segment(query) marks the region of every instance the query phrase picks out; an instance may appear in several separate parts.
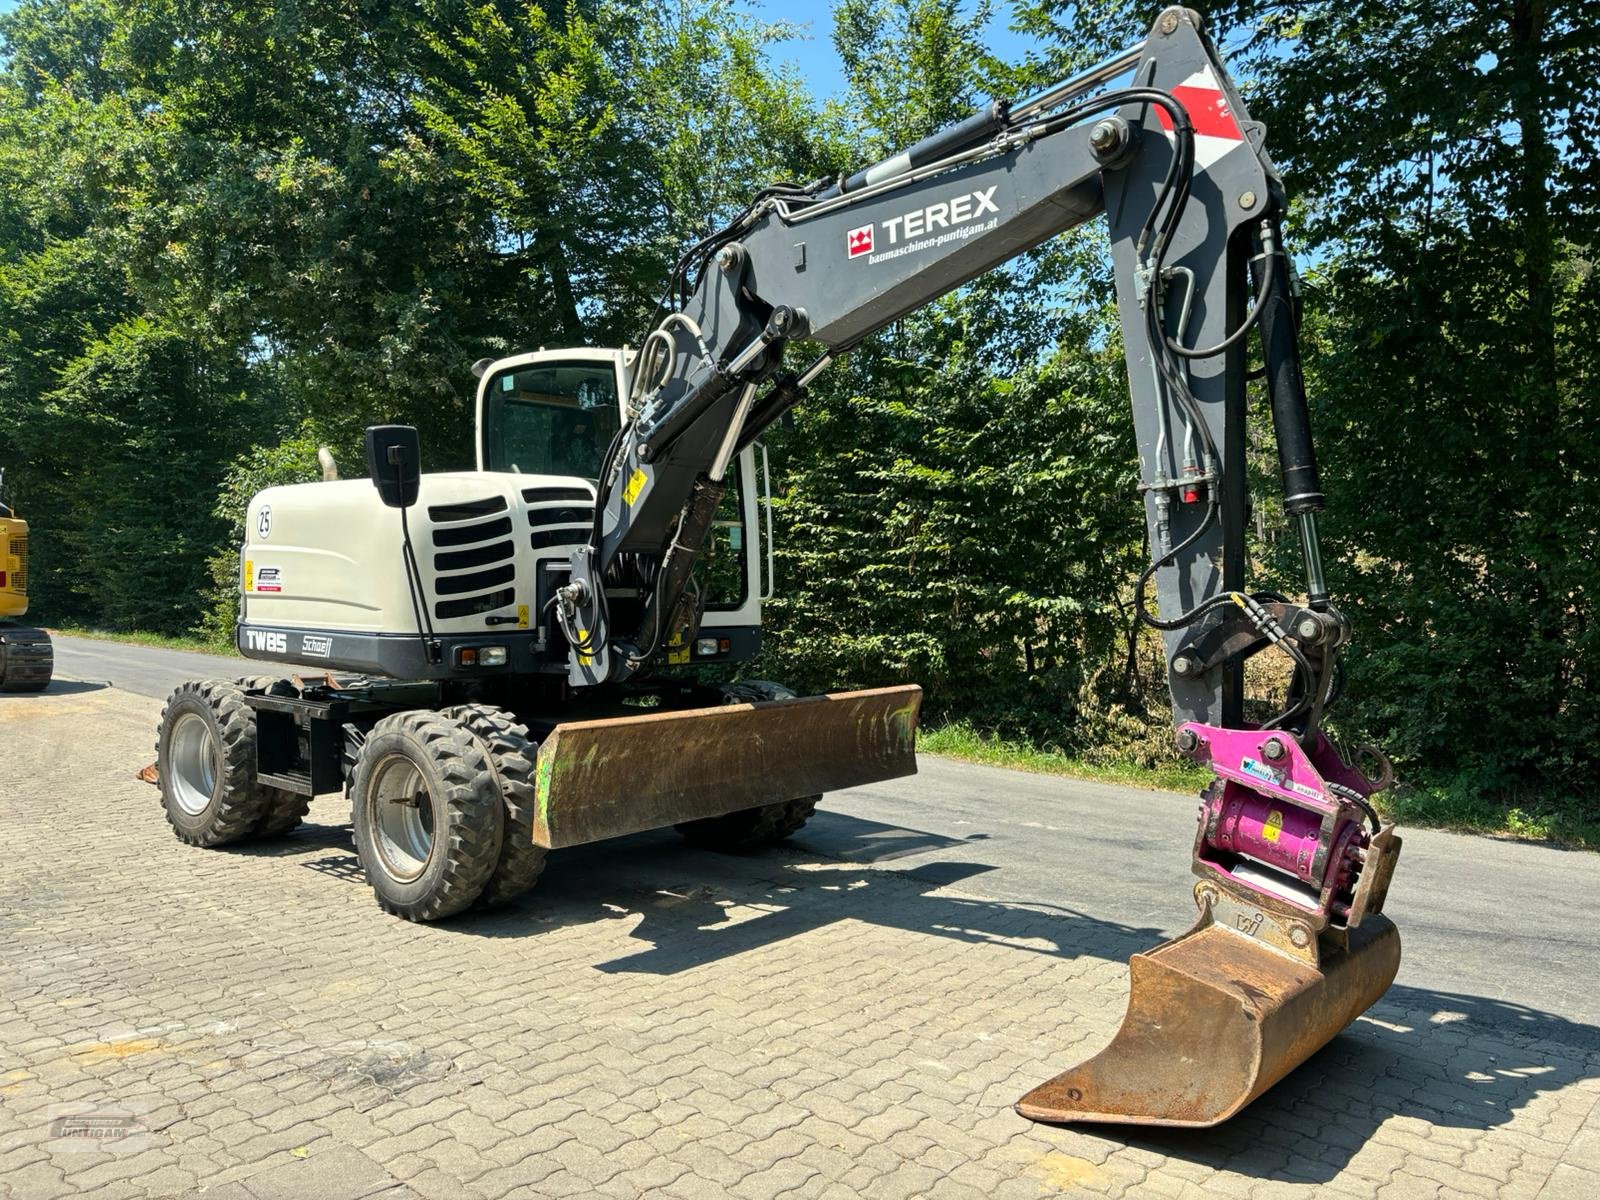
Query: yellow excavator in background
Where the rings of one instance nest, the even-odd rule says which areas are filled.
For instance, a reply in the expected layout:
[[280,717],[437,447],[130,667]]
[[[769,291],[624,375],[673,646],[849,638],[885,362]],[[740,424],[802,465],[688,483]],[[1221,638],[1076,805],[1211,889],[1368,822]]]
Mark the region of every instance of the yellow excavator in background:
[[[26,615],[28,608],[27,590],[29,526],[0,500],[0,692],[35,692],[44,690],[50,682],[53,668],[53,648],[48,634],[42,629],[14,624],[13,619]],[[0,471],[0,497],[3,497],[3,471]]]

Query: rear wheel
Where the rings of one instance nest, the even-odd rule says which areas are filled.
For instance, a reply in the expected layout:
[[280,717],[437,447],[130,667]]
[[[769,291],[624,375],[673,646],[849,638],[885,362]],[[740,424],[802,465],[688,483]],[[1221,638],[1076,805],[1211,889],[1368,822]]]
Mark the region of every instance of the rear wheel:
[[[728,853],[749,853],[784,841],[804,826],[813,814],[822,795],[818,794],[678,824],[676,828],[688,842],[702,848]],[[717,686],[722,704],[737,704],[795,698],[795,693],[782,685],[767,681],[741,681]]]
[[51,681],[53,669],[53,647],[48,634],[43,629],[15,626],[0,626],[0,693],[27,693],[43,691]]
[[513,713],[490,705],[466,704],[443,710],[440,715],[459,721],[479,742],[487,756],[499,788],[504,824],[499,859],[476,903],[480,908],[505,904],[532,889],[544,868],[547,850],[533,843],[533,828],[536,799],[535,776],[537,747],[526,726],[517,721]]
[[480,897],[499,860],[504,830],[503,808],[490,762],[478,739],[460,722],[428,710],[393,714],[376,723],[360,750],[351,784],[352,822],[357,853],[381,908],[411,921],[432,921],[460,912]]
[[274,789],[264,788],[255,781],[255,716],[244,702],[241,688],[232,681],[208,680],[183,682],[170,696],[160,718],[156,748],[161,802],[176,836],[193,845],[211,847],[239,841],[254,831],[272,800]]

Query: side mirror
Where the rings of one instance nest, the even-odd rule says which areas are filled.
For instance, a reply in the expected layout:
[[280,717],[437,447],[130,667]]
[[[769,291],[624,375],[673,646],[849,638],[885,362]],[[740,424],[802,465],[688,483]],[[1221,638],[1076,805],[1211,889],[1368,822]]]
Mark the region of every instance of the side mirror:
[[384,504],[391,507],[408,508],[417,501],[420,484],[420,445],[416,428],[407,426],[390,425],[368,427],[365,436],[365,447],[368,473]]

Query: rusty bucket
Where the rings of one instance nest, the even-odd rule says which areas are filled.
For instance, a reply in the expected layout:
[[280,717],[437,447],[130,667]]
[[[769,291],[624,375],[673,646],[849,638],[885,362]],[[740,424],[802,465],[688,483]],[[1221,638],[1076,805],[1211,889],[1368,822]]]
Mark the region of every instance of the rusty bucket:
[[915,774],[915,737],[921,697],[920,687],[909,685],[842,693],[562,723],[548,734],[539,747],[536,776],[537,796],[533,841],[540,846],[558,849],[807,796]]
[[1201,885],[1201,917],[1189,931],[1130,959],[1130,1005],[1115,1039],[1096,1056],[1031,1090],[1015,1106],[1021,1116],[1047,1123],[1107,1123],[1193,1127],[1214,1126],[1240,1111],[1342,1031],[1385,992],[1397,973],[1401,947],[1395,926],[1383,916],[1371,915],[1359,927],[1307,939],[1302,926],[1279,920],[1275,913],[1238,905]]

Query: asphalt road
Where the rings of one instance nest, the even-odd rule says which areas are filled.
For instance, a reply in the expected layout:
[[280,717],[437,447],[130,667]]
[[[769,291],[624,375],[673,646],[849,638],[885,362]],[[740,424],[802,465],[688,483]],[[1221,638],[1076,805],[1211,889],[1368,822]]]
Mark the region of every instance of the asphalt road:
[[[806,847],[841,859],[906,871],[971,898],[1059,907],[1105,926],[1106,936],[1127,947],[1145,946],[1183,930],[1193,915],[1188,861],[1194,828],[1194,797],[1023,773],[923,756],[918,776],[831,795],[823,806],[853,821],[814,820],[796,839]],[[1445,1021],[1464,1013],[1489,1024],[1526,1025],[1548,1015],[1596,1029],[1576,1032],[1600,1040],[1600,927],[1590,915],[1600,910],[1600,859],[1589,853],[1425,830],[1409,830],[1386,910],[1400,928],[1405,949],[1397,987],[1440,994],[1429,1002]],[[251,673],[250,662],[163,649],[62,637],[56,642],[57,674],[161,699],[183,679]]]

